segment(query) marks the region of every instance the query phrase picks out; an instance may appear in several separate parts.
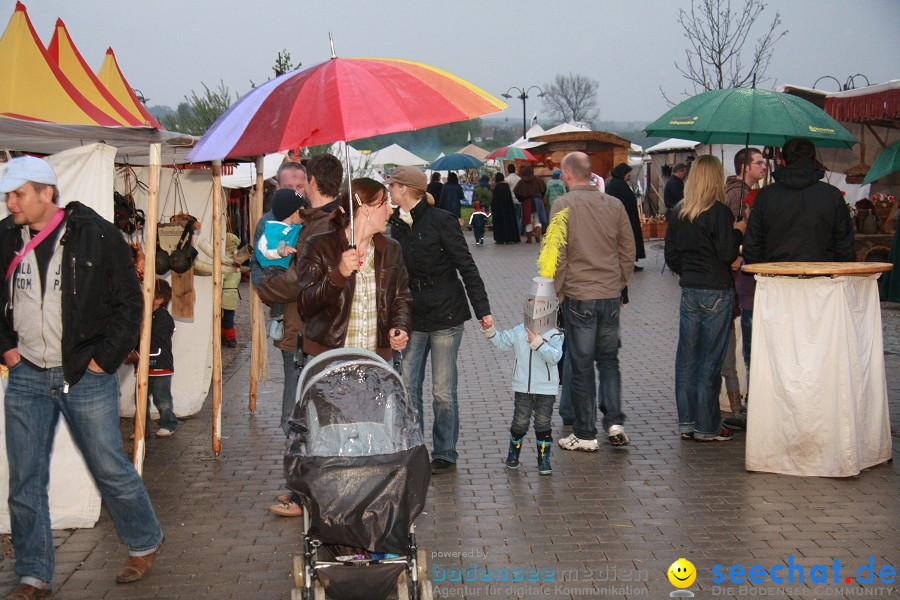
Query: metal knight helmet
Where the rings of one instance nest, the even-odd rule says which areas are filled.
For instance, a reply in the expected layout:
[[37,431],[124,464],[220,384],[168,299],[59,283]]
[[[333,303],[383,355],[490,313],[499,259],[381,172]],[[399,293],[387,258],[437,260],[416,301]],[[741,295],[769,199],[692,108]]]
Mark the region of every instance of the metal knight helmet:
[[554,279],[538,276],[533,278],[530,290],[526,298],[524,317],[525,327],[536,334],[542,334],[556,327],[559,301],[554,288]]

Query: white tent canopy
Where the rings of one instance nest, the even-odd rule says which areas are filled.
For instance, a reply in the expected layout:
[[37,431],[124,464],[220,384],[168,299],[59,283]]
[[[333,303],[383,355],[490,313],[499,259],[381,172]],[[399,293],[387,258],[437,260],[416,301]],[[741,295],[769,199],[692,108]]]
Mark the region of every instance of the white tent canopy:
[[369,157],[369,164],[377,166],[391,165],[406,166],[420,166],[429,164],[428,161],[416,155],[397,144],[391,144],[390,146],[374,152]]
[[0,149],[6,149],[39,154],[53,154],[97,141],[116,148],[116,164],[149,165],[149,144],[162,143],[162,164],[177,164],[186,162],[185,155],[195,141],[194,136],[150,128],[130,127],[109,127],[82,125],[64,125],[0,117]]
[[698,146],[700,142],[673,138],[659,143],[646,149],[645,152],[649,154],[667,152],[692,150]]

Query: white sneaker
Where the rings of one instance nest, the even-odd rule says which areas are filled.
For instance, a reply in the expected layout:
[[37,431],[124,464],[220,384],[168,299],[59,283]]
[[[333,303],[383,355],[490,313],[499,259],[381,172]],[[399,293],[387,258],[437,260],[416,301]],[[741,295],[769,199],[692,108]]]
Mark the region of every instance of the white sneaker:
[[597,440],[595,439],[588,440],[579,438],[573,433],[566,437],[560,439],[558,443],[560,447],[566,450],[592,452],[598,451],[599,447]]
[[614,446],[628,445],[630,441],[622,425],[612,425],[609,429],[608,434],[611,444]]
[[166,428],[160,428],[155,433],[156,437],[169,437],[173,435],[174,433],[175,432]]

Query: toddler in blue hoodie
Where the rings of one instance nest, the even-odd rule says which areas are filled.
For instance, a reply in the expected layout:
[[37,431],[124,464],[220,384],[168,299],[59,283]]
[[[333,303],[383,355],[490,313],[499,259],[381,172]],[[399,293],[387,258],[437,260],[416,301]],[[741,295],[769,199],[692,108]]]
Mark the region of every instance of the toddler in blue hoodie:
[[540,475],[551,475],[550,452],[552,444],[551,417],[559,383],[559,374],[556,366],[562,356],[563,334],[556,326],[558,303],[551,278],[535,277],[525,305],[525,321],[509,330],[497,331],[493,326],[482,330],[492,345],[500,349],[513,350],[516,356],[512,385],[514,396],[514,409],[508,453],[505,463],[509,469],[518,469],[523,438],[528,429],[533,414],[538,457],[538,468]]

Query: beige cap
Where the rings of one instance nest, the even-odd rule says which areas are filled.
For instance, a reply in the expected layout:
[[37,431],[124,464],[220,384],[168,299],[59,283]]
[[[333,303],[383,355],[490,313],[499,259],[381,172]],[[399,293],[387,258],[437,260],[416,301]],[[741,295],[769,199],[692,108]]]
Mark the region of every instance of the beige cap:
[[427,179],[425,173],[419,168],[412,166],[398,166],[392,172],[390,176],[390,181],[421,190],[427,189]]

